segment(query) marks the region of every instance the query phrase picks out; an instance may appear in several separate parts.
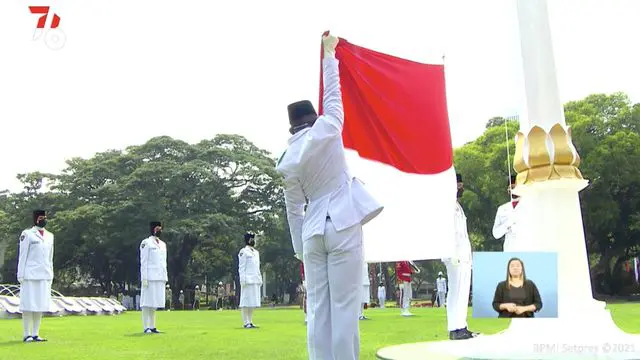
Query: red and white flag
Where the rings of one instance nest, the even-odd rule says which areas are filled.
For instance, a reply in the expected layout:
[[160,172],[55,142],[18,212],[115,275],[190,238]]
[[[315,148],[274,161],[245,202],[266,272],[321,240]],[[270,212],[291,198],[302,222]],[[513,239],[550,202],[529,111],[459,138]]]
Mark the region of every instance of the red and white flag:
[[[364,249],[366,262],[378,262],[433,259],[451,257],[453,253],[455,203],[457,190],[446,98],[444,66],[423,64],[395,57],[354,45],[341,38],[335,52],[339,62],[340,78],[345,117],[343,140],[347,153],[347,160],[352,174],[362,180],[367,188],[385,207],[381,214],[364,227]],[[322,73],[320,79],[320,114],[322,112]]]

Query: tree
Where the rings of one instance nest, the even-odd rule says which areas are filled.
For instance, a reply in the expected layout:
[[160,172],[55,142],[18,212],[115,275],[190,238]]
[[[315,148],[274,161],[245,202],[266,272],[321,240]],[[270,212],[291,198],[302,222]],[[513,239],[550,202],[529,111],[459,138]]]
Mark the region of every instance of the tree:
[[[594,292],[619,293],[624,286],[619,275],[621,264],[640,253],[639,219],[640,179],[637,170],[640,166],[640,104],[632,105],[627,96],[621,93],[608,95],[598,94],[591,95],[582,100],[570,102],[565,105],[566,123],[571,126],[573,141],[582,159],[581,171],[591,185],[580,193],[586,238],[591,263]],[[484,134],[474,141],[455,150],[455,169],[463,174],[466,190],[461,201],[467,215],[469,233],[474,251],[501,250],[501,242],[494,240],[491,231],[496,210],[499,205],[507,201],[508,171],[504,119],[495,117],[489,120]],[[508,138],[512,139],[519,127],[516,121],[507,121]],[[509,141],[510,155],[514,154],[514,142]]]
[[289,244],[288,235],[284,236],[284,225],[280,219],[283,213],[282,180],[275,170],[275,159],[240,135],[220,135],[193,145],[166,136],[154,138],[145,143],[122,150],[108,150],[87,159],[71,158],[60,175],[35,173],[20,175],[19,179],[25,184],[25,191],[19,194],[2,195],[0,199],[0,217],[10,216],[9,225],[0,226],[0,232],[12,234],[16,240],[21,229],[30,226],[24,210],[37,206],[50,210],[50,227],[56,236],[55,276],[70,283],[57,285],[67,286],[80,280],[86,280],[110,293],[139,284],[139,245],[142,239],[149,236],[148,221],[161,220],[164,226],[163,239],[167,244],[170,281],[173,289],[191,289],[205,277],[212,279],[232,278],[238,274],[233,261],[243,244],[242,235],[249,229],[265,234],[264,246],[278,248]]

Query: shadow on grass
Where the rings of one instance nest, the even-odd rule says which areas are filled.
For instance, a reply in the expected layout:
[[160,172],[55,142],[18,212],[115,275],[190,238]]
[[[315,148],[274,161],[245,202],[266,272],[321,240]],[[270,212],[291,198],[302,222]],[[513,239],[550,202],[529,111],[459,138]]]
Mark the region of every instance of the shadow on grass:
[[143,332],[135,332],[137,333],[133,333],[124,335],[126,337],[151,337],[165,334],[165,332],[162,332],[158,334],[153,333],[151,334],[146,334]]
[[[29,346],[35,342],[26,343],[25,344],[23,340],[16,340],[14,341],[2,342],[0,343],[0,347],[7,347],[20,345]],[[42,342],[45,343],[47,342]]]

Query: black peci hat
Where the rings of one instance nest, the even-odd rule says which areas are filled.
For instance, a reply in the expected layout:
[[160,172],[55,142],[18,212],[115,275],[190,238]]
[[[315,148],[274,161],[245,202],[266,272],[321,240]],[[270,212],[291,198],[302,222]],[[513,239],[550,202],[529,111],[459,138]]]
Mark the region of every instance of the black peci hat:
[[288,105],[288,110],[289,122],[292,128],[296,127],[303,124],[302,119],[307,115],[318,115],[314,108],[311,102],[307,100],[296,102]]

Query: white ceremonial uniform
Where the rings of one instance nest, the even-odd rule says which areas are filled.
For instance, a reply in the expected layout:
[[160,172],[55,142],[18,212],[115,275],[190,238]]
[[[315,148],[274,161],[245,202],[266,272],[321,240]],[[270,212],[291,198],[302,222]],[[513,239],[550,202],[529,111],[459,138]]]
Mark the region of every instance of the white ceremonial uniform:
[[168,280],[167,267],[167,248],[165,243],[154,236],[150,236],[142,241],[140,247],[140,264],[141,280],[149,282],[147,286],[143,285],[141,290],[140,307],[161,308],[165,308],[165,285]]
[[246,246],[240,250],[238,257],[239,259],[239,269],[238,269],[241,286],[240,299],[239,307],[242,308],[246,307],[253,308],[261,306],[261,286],[263,282],[260,267],[260,258],[259,251],[250,246]]
[[444,306],[446,303],[447,283],[447,279],[443,277],[438,277],[436,280],[436,285],[438,300],[439,306]]
[[442,259],[447,268],[448,282],[448,292],[446,301],[447,313],[448,331],[452,331],[465,328],[467,327],[467,317],[469,296],[471,283],[472,251],[470,241],[468,236],[466,216],[460,204],[456,201],[455,220],[455,249],[453,258]]
[[20,238],[17,277],[21,282],[20,289],[20,301],[19,310],[23,312],[48,312],[51,307],[51,287],[54,275],[53,268],[54,242],[54,235],[44,228],[42,236],[36,226],[22,232]]
[[[333,57],[325,57],[323,61],[324,91],[323,105],[325,113],[317,119],[313,126],[295,133],[289,140],[289,147],[280,160],[277,170],[284,175],[287,214],[294,250],[298,257],[302,256],[307,276],[308,332],[308,345],[309,359],[359,359],[359,323],[356,314],[361,304],[362,263],[363,259],[362,226],[379,214],[383,208],[366,190],[361,181],[349,175],[342,139],[344,117],[338,70],[338,60]],[[309,201],[304,213],[305,200]]]
[[507,202],[499,207],[497,211],[492,231],[494,238],[499,239],[504,237],[503,252],[513,251],[518,251],[517,236],[517,213],[519,208],[518,204],[514,209],[512,202]]
[[386,290],[385,286],[379,286],[377,292],[378,300],[380,308],[385,308],[386,296]]

